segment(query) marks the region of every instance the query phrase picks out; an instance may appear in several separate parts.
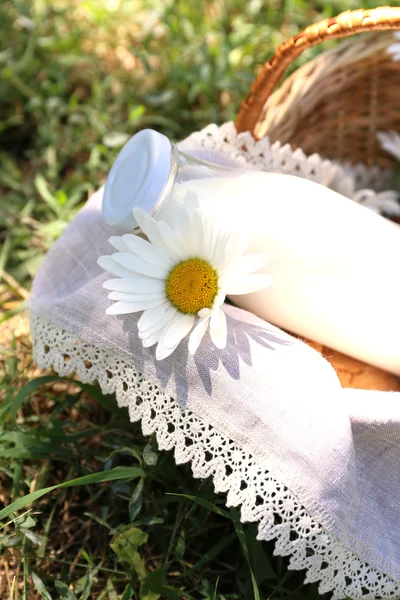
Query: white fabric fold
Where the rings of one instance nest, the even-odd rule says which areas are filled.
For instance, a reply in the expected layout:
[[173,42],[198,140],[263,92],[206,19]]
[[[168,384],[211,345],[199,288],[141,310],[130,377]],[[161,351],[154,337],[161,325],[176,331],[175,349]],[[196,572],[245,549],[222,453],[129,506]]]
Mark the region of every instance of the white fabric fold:
[[[107,355],[111,372],[120,373],[120,364],[132,364],[136,372],[174,401],[181,418],[192,414],[219,435],[218,440],[230,440],[258,465],[288,489],[310,520],[309,530],[303,529],[295,544],[305,544],[315,525],[343,549],[343,556],[353,556],[355,563],[364,565],[372,582],[367,585],[364,578],[357,597],[357,588],[336,584],[338,590],[351,590],[354,598],[362,596],[361,587],[392,598],[400,592],[395,582],[400,582],[400,436],[400,394],[342,389],[336,374],[328,362],[308,346],[270,324],[234,307],[225,305],[229,341],[224,351],[215,348],[206,334],[193,358],[188,352],[186,338],[171,356],[160,362],[155,361],[154,348],[143,348],[136,329],[140,315],[106,315],[105,310],[111,303],[101,284],[112,278],[97,265],[98,256],[113,252],[107,239],[117,232],[102,221],[100,209],[102,194],[101,190],[92,197],[48,253],[34,282],[29,307],[34,322],[48,323],[49,339],[44,343],[46,327],[34,329],[34,345],[38,348],[57,346],[57,358],[51,364],[62,371],[62,341],[55,342],[54,329]],[[319,551],[332,570],[330,581],[339,579],[340,564],[333,557],[330,541],[324,550],[320,542]],[[260,521],[275,518],[265,505],[260,512]],[[230,469],[240,471],[240,456],[232,456]],[[38,360],[45,364],[45,350],[37,351]],[[263,486],[258,477],[246,485]],[[321,563],[315,578],[323,580]],[[72,353],[66,341],[64,351]]]

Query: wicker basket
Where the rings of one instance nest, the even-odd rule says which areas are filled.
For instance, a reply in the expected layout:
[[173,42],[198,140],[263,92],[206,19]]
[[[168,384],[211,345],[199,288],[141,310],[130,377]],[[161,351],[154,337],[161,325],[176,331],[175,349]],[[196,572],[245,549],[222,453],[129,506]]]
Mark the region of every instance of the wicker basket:
[[[400,8],[380,7],[372,10],[347,11],[334,18],[327,19],[312,25],[280,46],[264,66],[251,88],[247,99],[243,102],[236,123],[237,132],[250,131],[257,140],[267,135],[272,140],[290,144],[293,149],[299,147],[308,155],[317,153],[332,160],[391,168],[393,163],[389,155],[380,148],[376,138],[377,131],[400,130],[400,61],[396,62],[386,51],[392,37],[378,32],[400,28]],[[310,342],[317,349],[333,364],[344,386],[386,390],[400,390],[400,379],[324,347]],[[296,71],[274,92],[273,91],[287,68],[303,51],[324,41],[347,37],[360,32],[372,32],[354,40],[347,41],[334,49],[325,52]]]
[[[400,95],[399,90],[400,62],[395,62],[386,51],[388,44],[387,35],[375,33],[384,30],[400,29],[400,8],[390,7],[380,7],[372,10],[347,11],[334,18],[327,19],[312,25],[280,46],[273,57],[269,59],[253,84],[247,98],[242,104],[236,123],[237,132],[251,131],[257,139],[268,135],[271,140],[290,144],[294,147],[301,147],[306,154],[318,153],[328,158],[355,163],[362,162],[368,165],[391,166],[391,161],[387,154],[380,149],[376,139],[377,130],[400,130]],[[299,69],[284,82],[278,90],[272,93],[287,68],[303,51],[322,42],[369,31],[374,33],[349,41],[332,50],[325,52]]]

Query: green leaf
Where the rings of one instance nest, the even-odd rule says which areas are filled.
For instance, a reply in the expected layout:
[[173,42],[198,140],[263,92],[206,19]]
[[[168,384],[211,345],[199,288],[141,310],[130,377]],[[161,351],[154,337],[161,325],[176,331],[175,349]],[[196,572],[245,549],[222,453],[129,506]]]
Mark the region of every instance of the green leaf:
[[134,592],[130,585],[128,584],[124,590],[120,598],[120,600],[131,600],[132,596]]
[[136,526],[143,525],[151,526],[154,525],[163,524],[165,520],[161,518],[156,516],[149,515],[138,520],[135,523]]
[[98,572],[98,568],[94,569],[90,568],[86,571],[85,571],[84,575],[74,582],[74,590],[76,595],[78,595],[79,599],[82,600],[85,598],[88,598],[95,579],[94,579]]
[[129,113],[128,120],[129,118],[130,123],[135,123],[139,118],[143,116],[146,111],[146,109],[144,105],[137,105],[130,108]]
[[28,529],[20,528],[19,530],[21,534],[25,536],[28,539],[34,544],[40,546],[42,543],[42,537],[32,531]]
[[165,585],[165,580],[166,574],[165,567],[161,567],[148,574],[144,582],[142,583],[139,596],[140,600],[157,600],[161,597],[166,599],[177,600],[184,598],[188,599],[192,597],[185,593],[183,593],[173,587]]
[[44,600],[52,600],[52,597],[45,586],[43,582],[38,575],[33,572],[32,571],[31,575],[33,583],[36,589]]
[[123,146],[128,140],[130,136],[126,133],[122,132],[110,132],[103,137],[103,143],[106,147],[111,148],[115,148]]
[[111,412],[116,413],[120,411],[114,396],[110,395],[104,395],[101,391],[99,387],[88,384],[84,384],[78,381],[73,381],[67,378],[51,375],[49,376],[43,376],[33,379],[21,388],[11,402],[9,413],[11,421],[15,422],[18,411],[28,396],[42,386],[52,382],[61,381],[71,382],[75,385],[79,387],[99,404]]
[[142,590],[147,584],[148,589],[152,589],[155,592],[161,594],[165,583],[166,575],[166,567],[159,567],[154,571],[148,574],[146,581],[142,586]]
[[109,411],[113,413],[119,413],[121,409],[118,406],[115,396],[111,395],[107,395],[103,394],[100,388],[94,385],[86,384],[82,384],[82,390],[84,391],[99,404]]
[[59,595],[59,600],[77,600],[77,596],[69,588],[65,583],[59,580],[55,580],[55,587]]
[[230,511],[232,518],[232,520],[237,536],[242,547],[243,553],[245,557],[249,567],[250,575],[253,587],[253,592],[254,600],[260,600],[260,594],[255,576],[252,567],[245,534],[237,512],[235,509],[231,508]]
[[152,590],[148,585],[146,581],[141,588],[140,593],[139,599],[142,600],[159,600],[161,594]]
[[268,556],[264,549],[263,545],[256,539],[256,527],[247,527],[245,532],[248,550],[254,574],[258,584],[260,584],[266,580],[272,580],[278,578],[272,566]]
[[144,480],[142,478],[135,488],[130,500],[129,505],[129,518],[132,523],[138,514],[139,514],[142,508],[142,496]]
[[138,548],[147,542],[148,535],[140,529],[133,526],[129,525],[125,527],[114,536],[111,546],[115,553],[123,560],[129,563],[130,559],[131,553],[138,550]]
[[175,553],[176,557],[180,560],[183,560],[185,552],[186,543],[185,542],[185,533],[184,529],[181,529],[178,536],[176,545],[175,549]]
[[2,546],[7,547],[11,547],[16,545],[20,545],[21,541],[19,536],[15,535],[15,533],[11,533],[13,534],[4,535],[0,536],[0,550]]
[[7,235],[5,239],[2,243],[2,248],[0,251],[0,274],[4,271],[8,257],[11,251],[11,237]]
[[10,505],[0,511],[0,520],[4,519],[16,511],[35,501],[49,492],[61,488],[74,487],[80,485],[87,485],[95,483],[100,483],[108,481],[127,479],[134,479],[145,475],[141,468],[133,467],[117,467],[108,471],[91,474],[68,481],[32,492],[10,504]]
[[12,401],[10,407],[10,418],[12,422],[15,422],[18,411],[21,407],[26,398],[34,391],[43,385],[56,381],[60,381],[60,377],[56,376],[44,376],[33,379],[28,383],[21,388]]
[[147,573],[144,562],[138,551],[139,547],[146,543],[148,536],[146,533],[134,526],[127,526],[115,535],[110,545],[113,550],[121,561],[127,562],[135,571],[141,581],[145,579]]
[[132,446],[122,446],[111,452],[109,456],[106,460],[120,453],[127,453],[131,455],[136,458],[139,463],[143,462],[142,461],[142,457],[138,451]]
[[102,519],[95,514],[90,512],[85,512],[84,515],[87,516],[96,522],[100,525],[112,531],[113,531],[113,528],[103,519]]
[[131,600],[133,594],[133,590],[129,584],[128,582],[128,584],[122,593],[120,600]]
[[193,572],[197,571],[201,571],[202,567],[213,559],[237,538],[236,533],[231,533],[230,535],[221,539],[206,552],[189,570],[184,573],[186,577],[190,576]]
[[89,600],[94,582],[95,582],[95,575],[97,574],[98,570],[99,569],[89,569],[89,570],[84,577],[82,581],[83,585],[81,589],[82,591],[81,600]]
[[83,558],[87,561],[91,568],[94,568],[95,566],[94,562],[88,553],[85,549],[81,549],[81,554]]
[[196,496],[184,494],[168,493],[166,494],[170,496],[182,497],[192,501],[207,509],[208,510],[226,518],[231,519],[229,512],[220,508],[209,501],[203,498]]
[[108,596],[108,600],[118,600],[118,597],[114,586],[111,578],[108,578],[106,585],[105,590],[106,591]]
[[155,466],[157,463],[158,459],[158,455],[152,448],[151,444],[146,444],[143,451],[143,459],[145,463],[149,466]]
[[36,521],[33,517],[28,514],[26,514],[15,520],[15,522],[17,526],[25,529],[29,529],[35,526],[36,525]]
[[42,199],[58,218],[62,213],[62,208],[59,204],[55,196],[51,192],[47,182],[42,175],[38,174],[35,178],[34,183],[37,190]]

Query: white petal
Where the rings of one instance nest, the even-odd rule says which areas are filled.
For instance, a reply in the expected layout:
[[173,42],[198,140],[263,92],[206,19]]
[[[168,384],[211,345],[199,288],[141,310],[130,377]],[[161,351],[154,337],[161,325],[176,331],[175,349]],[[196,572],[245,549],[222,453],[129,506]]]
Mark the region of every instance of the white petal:
[[145,275],[132,274],[129,278],[112,279],[103,283],[103,288],[108,290],[127,293],[148,293],[161,292],[165,290],[165,283],[164,279],[157,279],[145,276]]
[[139,339],[143,340],[141,341],[144,346],[148,340],[152,340],[156,338],[157,340],[158,341],[164,328],[168,323],[160,322],[159,323],[146,331],[147,332],[141,333],[139,331]]
[[132,272],[126,268],[115,262],[112,256],[106,255],[108,256],[102,256],[97,259],[98,265],[106,271],[118,277],[126,278],[127,277],[132,277]]
[[178,314],[175,308],[169,305],[168,305],[167,309],[163,311],[162,315],[162,319],[155,322],[151,325],[144,331],[139,331],[139,337],[142,341],[143,347],[148,347],[152,346],[160,340],[161,336],[171,320]]
[[269,253],[265,252],[260,254],[248,254],[241,257],[227,267],[224,271],[227,272],[232,272],[233,276],[235,272],[239,275],[243,275],[256,271],[265,266],[269,259]]
[[207,217],[207,213],[203,210],[197,209],[194,214],[193,226],[195,227],[197,234],[197,256],[206,260],[209,262],[212,262],[210,249],[212,238],[209,233],[212,233],[212,227],[210,227],[211,219]]
[[170,305],[167,301],[159,306],[152,309],[146,310],[141,316],[138,322],[138,326],[139,332],[144,332],[155,325],[163,320],[167,309]]
[[180,314],[178,319],[177,317],[174,321],[169,324],[163,336],[163,344],[169,348],[177,345],[191,330],[193,326],[195,319],[194,315],[190,315]]
[[[171,217],[168,221],[168,224],[177,236],[180,237],[184,234],[191,228],[192,218],[195,209],[191,210],[190,203],[187,206],[186,201],[188,194],[186,192],[185,198],[178,204],[176,206],[177,209],[173,219]],[[190,193],[190,189],[188,192]]]
[[181,208],[180,220],[175,224],[173,226],[174,235],[182,242],[182,258],[184,259],[196,256],[198,253],[197,233],[194,227],[194,214],[189,214],[185,208]]
[[219,235],[218,241],[214,251],[213,264],[215,264],[218,269],[223,269],[232,263],[236,262],[243,254],[248,244],[248,240],[246,235],[233,233],[233,234],[226,236]]
[[[142,345],[146,347],[147,347],[147,344],[148,340],[155,340],[158,341],[165,326],[166,325],[162,322],[144,332],[145,333],[139,333],[139,337],[142,341]],[[152,345],[156,342],[152,341],[151,345]]]
[[189,188],[187,191],[183,202],[185,207],[189,213],[193,213],[195,210],[200,208],[200,205],[198,195],[194,187],[193,188]]
[[198,312],[198,316],[203,319],[208,317],[211,316],[211,310],[208,308],[203,308]]
[[176,309],[173,307],[169,307],[168,310],[164,311],[162,319],[155,322],[145,330],[141,329],[139,331],[139,339],[145,340],[149,337],[154,335],[155,333],[160,332],[166,327],[167,327],[173,318],[176,317],[177,313]]
[[200,319],[198,323],[191,333],[189,337],[189,341],[188,348],[190,355],[194,355],[198,348],[207,330],[209,323],[209,317],[205,317],[207,318]]
[[214,245],[217,236],[215,234],[214,229],[216,225],[212,218],[210,214],[205,211],[201,211],[202,230],[203,244],[203,252],[201,257],[211,262],[215,268],[218,268],[218,264],[214,259]]
[[124,234],[122,237],[124,243],[131,252],[145,260],[151,264],[156,266],[160,266],[167,269],[171,269],[171,262],[168,257],[166,257],[164,253],[147,241],[136,235],[130,234]]
[[[183,334],[189,324],[191,328],[193,326],[194,318],[189,321],[185,318],[188,316],[177,312],[176,316],[175,316],[163,330],[157,345],[156,354],[156,360],[162,360],[171,354],[177,347],[183,338]],[[172,334],[174,337],[174,344],[172,344],[170,337]],[[178,324],[183,321],[182,327]],[[173,331],[177,333],[174,335]],[[178,326],[177,330],[174,329]]]
[[217,348],[222,349],[226,348],[227,336],[227,326],[225,313],[220,309],[216,309],[213,313],[210,320],[210,333],[211,339],[213,343]]
[[214,268],[219,269],[224,264],[228,257],[229,246],[230,240],[230,236],[219,230],[215,224],[209,224],[209,234],[210,244],[209,253],[210,261]]
[[156,221],[141,209],[135,208],[133,211],[134,216],[141,229],[153,245],[163,252],[168,257],[173,260],[179,259],[181,255],[182,249],[177,241],[174,233],[168,225],[162,221]]
[[218,292],[217,295],[214,300],[212,310],[213,311],[218,307],[222,306],[225,300],[226,296],[226,292],[225,288],[221,288]]
[[196,209],[192,214],[192,218],[191,227],[189,231],[191,239],[191,246],[192,256],[200,257],[204,257],[204,252],[203,243],[204,245],[203,236],[203,223],[200,210]]
[[142,341],[142,346],[145,348],[150,347],[154,345],[159,341],[162,330],[161,328],[160,330],[155,333]]
[[134,273],[138,273],[146,275],[150,277],[159,278],[165,278],[168,273],[168,269],[161,266],[152,265],[142,258],[129,253],[116,253],[112,255],[113,260],[118,264]]
[[226,284],[226,293],[229,295],[239,295],[251,293],[263,289],[271,284],[272,279],[269,275],[259,274],[252,274],[237,281],[232,281]]
[[239,257],[239,241],[237,236],[232,235],[224,239],[220,237],[218,244],[220,252],[218,260],[218,268],[220,269],[234,261]]
[[163,345],[161,338],[160,337],[156,350],[156,360],[160,361],[166,358],[172,354],[175,350],[179,344],[179,341],[174,347],[168,348],[167,347]]
[[120,252],[126,252],[129,250],[128,249],[123,240],[121,236],[111,236],[108,241],[114,248]]
[[163,222],[159,222],[159,232],[162,237],[163,244],[173,256],[173,260],[178,260],[182,258],[184,252],[184,248],[181,240],[176,238],[177,237],[171,228],[167,224]]
[[183,244],[190,256],[198,255],[199,250],[198,245],[201,233],[198,229],[202,229],[201,224],[198,222],[200,218],[200,208],[197,194],[194,188],[189,188],[179,203],[179,210],[176,209],[173,220],[169,218],[169,224],[179,239],[183,241],[188,234],[190,234],[188,239],[189,245]]
[[114,291],[108,294],[108,299],[116,301],[139,302],[144,301],[155,300],[159,300],[161,301],[166,300],[166,296],[162,292],[150,293],[146,294],[146,293],[132,294],[121,292]]
[[157,306],[162,302],[159,300],[152,300],[154,301],[136,302],[124,302],[126,301],[117,302],[106,309],[106,314],[110,315],[125,314],[140,312],[144,310]]

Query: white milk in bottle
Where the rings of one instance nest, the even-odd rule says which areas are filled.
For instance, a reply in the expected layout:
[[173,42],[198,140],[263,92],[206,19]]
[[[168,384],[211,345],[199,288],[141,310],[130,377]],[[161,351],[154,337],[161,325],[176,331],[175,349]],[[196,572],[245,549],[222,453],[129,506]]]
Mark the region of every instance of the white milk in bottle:
[[135,136],[125,145],[112,168],[105,187],[103,214],[106,221],[127,232],[135,227],[131,209],[137,205],[158,218],[174,210],[174,202],[182,201],[187,190],[195,189],[201,206],[212,212],[213,218],[229,229],[242,232],[248,239],[247,253],[269,252],[270,260],[262,270],[273,277],[271,286],[258,292],[232,298],[235,304],[283,328],[391,372],[400,375],[400,274],[394,263],[400,255],[400,227],[337,193],[318,184],[295,176],[216,166],[184,155],[166,137],[151,130],[144,130]]

